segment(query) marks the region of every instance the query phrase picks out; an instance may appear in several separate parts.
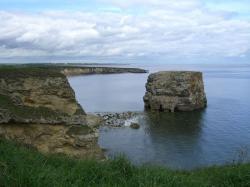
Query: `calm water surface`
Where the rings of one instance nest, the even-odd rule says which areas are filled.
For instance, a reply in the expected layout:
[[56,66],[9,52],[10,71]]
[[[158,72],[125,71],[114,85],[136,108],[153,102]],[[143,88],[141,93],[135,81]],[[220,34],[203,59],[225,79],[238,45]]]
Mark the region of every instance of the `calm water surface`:
[[[208,102],[208,107],[202,111],[176,113],[156,114],[145,113],[137,118],[142,128],[135,130],[128,127],[120,128],[111,128],[103,127],[100,131],[99,145],[108,150],[107,155],[111,157],[115,155],[123,153],[133,162],[139,164],[147,163],[163,165],[177,169],[190,169],[205,166],[228,163],[238,158],[239,150],[248,151],[250,156],[250,65],[160,65],[135,65],[150,70],[150,73],[161,70],[198,70],[203,72],[205,86]],[[69,80],[76,93],[77,98],[80,103],[87,112],[112,112],[135,111],[143,111],[143,102],[142,98],[145,92],[145,85],[148,74],[116,74],[114,75],[97,75],[81,76],[69,78]]]

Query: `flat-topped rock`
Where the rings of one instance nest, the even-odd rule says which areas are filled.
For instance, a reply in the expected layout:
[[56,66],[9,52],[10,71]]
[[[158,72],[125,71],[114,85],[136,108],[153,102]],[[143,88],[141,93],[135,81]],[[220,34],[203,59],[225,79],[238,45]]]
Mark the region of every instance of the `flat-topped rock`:
[[206,96],[204,90],[204,85],[202,76],[202,72],[184,71],[164,71],[155,73],[149,75],[148,80],[146,86],[146,93],[144,97],[145,109],[147,110],[168,112],[183,111],[190,111],[203,108],[207,106],[207,101]]

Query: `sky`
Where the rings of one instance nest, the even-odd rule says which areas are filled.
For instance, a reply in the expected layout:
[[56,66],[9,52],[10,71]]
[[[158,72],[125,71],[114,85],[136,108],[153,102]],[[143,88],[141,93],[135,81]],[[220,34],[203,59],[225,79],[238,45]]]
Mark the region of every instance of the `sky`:
[[164,58],[169,59],[174,58],[191,59],[223,59],[250,60],[250,0],[153,0],[0,0],[0,60],[13,59],[47,59],[64,58],[95,59],[102,58],[139,59]]

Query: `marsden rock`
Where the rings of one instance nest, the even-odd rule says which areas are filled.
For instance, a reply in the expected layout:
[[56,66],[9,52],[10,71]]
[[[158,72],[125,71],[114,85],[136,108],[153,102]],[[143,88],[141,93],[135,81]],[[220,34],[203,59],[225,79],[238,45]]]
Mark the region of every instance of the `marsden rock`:
[[183,71],[163,71],[155,73],[149,75],[148,80],[146,86],[146,93],[144,97],[145,108],[146,110],[157,111],[169,112],[182,111],[190,111],[206,107],[207,103],[206,94],[205,96],[202,74],[201,72]]

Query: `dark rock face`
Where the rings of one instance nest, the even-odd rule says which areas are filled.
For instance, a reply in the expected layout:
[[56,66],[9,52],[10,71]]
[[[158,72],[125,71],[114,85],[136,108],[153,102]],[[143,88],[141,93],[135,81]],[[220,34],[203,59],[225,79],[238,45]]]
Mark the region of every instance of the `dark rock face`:
[[206,107],[207,102],[206,97],[204,90],[204,86],[203,82],[202,73],[201,72],[181,71],[162,71],[164,72],[159,72],[151,74],[148,79],[146,86],[146,93],[144,97],[145,109],[147,110],[168,112],[183,111],[190,111]]
[[130,127],[133,129],[139,129],[140,127],[141,126],[137,123],[131,123]]

